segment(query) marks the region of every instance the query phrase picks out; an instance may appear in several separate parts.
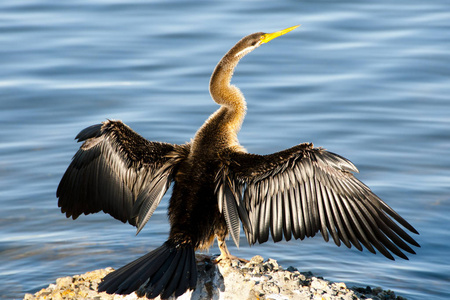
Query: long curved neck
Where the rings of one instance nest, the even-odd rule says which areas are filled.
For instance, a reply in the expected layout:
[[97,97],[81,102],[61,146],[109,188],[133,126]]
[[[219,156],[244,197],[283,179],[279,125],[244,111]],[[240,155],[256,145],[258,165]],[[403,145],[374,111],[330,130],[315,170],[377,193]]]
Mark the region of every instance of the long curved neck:
[[221,121],[229,125],[230,129],[235,131],[236,135],[238,131],[239,131],[245,116],[246,110],[246,101],[241,91],[235,86],[230,84],[230,83],[234,70],[242,56],[236,56],[233,48],[223,57],[217,65],[210,79],[210,92],[211,96],[215,102],[222,106],[220,110],[225,114],[225,118]]
[[236,146],[240,147],[237,135],[240,129],[244,119],[246,111],[246,103],[242,93],[238,88],[230,84],[233,72],[240,59],[248,52],[239,52],[242,47],[238,43],[223,57],[217,65],[211,77],[210,84],[210,93],[213,100],[221,106],[216,112],[212,114],[209,118],[197,132],[192,142],[191,155],[199,155],[203,157],[210,155],[216,156],[219,149]]

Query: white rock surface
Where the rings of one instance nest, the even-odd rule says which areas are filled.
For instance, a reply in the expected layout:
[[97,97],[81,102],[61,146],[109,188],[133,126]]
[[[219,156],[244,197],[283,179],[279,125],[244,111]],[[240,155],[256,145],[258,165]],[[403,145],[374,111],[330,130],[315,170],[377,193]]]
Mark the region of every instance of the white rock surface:
[[[335,283],[315,277],[310,272],[302,273],[291,267],[285,270],[272,258],[264,262],[262,256],[255,256],[249,263],[243,263],[236,260],[217,264],[212,263],[211,257],[203,255],[197,255],[198,267],[198,280],[196,289],[181,296],[177,299],[247,299],[251,300],[264,299],[283,300],[287,299],[306,300],[352,300],[363,299],[384,300],[395,299],[400,300],[405,298],[396,295],[391,291],[384,291],[380,288],[349,288],[343,283]],[[147,298],[139,298],[135,293],[128,295],[112,295],[97,292],[98,285],[103,277],[114,269],[107,268],[69,277],[57,278],[56,284],[52,284],[33,295],[27,293],[23,299],[29,300],[34,299],[91,299],[98,300],[125,299],[130,300]]]

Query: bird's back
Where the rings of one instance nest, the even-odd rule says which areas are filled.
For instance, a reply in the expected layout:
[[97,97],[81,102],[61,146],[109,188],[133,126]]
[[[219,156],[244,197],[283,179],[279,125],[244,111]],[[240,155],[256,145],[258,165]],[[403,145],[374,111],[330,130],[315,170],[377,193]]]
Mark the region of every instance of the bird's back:
[[170,237],[176,240],[181,239],[185,242],[191,242],[196,248],[203,249],[207,249],[213,241],[216,230],[226,225],[222,215],[219,214],[216,196],[214,190],[215,175],[219,169],[219,161],[211,156],[205,156],[193,155],[186,161],[181,164],[175,176],[175,181],[169,207],[169,217],[171,225],[171,230]]

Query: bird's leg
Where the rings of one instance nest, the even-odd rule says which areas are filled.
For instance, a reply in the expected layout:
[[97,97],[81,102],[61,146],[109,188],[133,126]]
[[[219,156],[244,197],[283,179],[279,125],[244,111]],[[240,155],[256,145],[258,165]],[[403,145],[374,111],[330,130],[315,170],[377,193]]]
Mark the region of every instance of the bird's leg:
[[218,236],[217,235],[218,245],[221,252],[220,256],[219,256],[213,261],[216,263],[222,262],[225,261],[238,260],[245,263],[249,262],[248,260],[231,255],[230,252],[229,252],[225,242],[225,239]]
[[226,245],[225,240],[218,237],[217,236],[218,241],[218,245],[221,252],[220,256],[216,258],[216,261],[219,262],[222,260],[224,260],[231,259],[231,255],[228,250]]

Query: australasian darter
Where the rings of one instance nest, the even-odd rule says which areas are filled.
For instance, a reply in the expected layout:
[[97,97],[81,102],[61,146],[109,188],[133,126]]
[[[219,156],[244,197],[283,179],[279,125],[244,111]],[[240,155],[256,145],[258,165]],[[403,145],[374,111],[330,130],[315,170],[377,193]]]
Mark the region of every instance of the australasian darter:
[[227,52],[215,68],[210,81],[210,94],[220,108],[209,117],[190,142],[183,145],[147,141],[120,121],[109,120],[82,130],[76,138],[84,142],[74,157],[59,185],[57,195],[62,212],[75,220],[79,215],[102,211],[122,221],[137,227],[137,233],[144,227],[172,182],[174,186],[168,211],[171,228],[168,240],[160,247],[106,276],[98,288],[109,293],[127,294],[135,291],[150,298],[176,296],[195,288],[197,277],[195,250],[209,249],[216,236],[221,253],[217,261],[231,258],[224,240],[229,234],[238,246],[241,221],[249,244],[266,242],[270,234],[275,242],[314,236],[319,231],[327,242],[331,236],[338,247],[342,243],[349,247],[353,246],[360,250],[364,247],[373,253],[377,250],[389,259],[394,259],[391,253],[407,260],[403,251],[415,254],[407,243],[419,247],[418,243],[401,228],[399,224],[415,234],[415,229],[351,173],[359,171],[350,161],[336,154],[306,143],[269,155],[249,154],[239,143],[237,137],[246,112],[246,102],[239,89],[230,84],[234,69],[241,58],[263,44],[298,27],[294,26],[274,33],[256,33],[246,36]]

